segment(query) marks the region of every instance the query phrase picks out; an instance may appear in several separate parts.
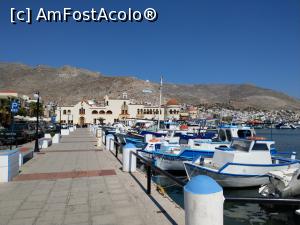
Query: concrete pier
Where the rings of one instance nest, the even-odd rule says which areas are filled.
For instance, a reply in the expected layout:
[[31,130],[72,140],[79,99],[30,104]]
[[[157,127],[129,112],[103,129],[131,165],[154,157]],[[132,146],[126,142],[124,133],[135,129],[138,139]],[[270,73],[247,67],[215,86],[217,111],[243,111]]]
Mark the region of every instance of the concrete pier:
[[78,129],[61,139],[61,143],[53,145],[43,150],[22,166],[20,175],[14,178],[12,182],[0,184],[0,218],[1,224],[16,225],[48,225],[52,224],[93,225],[109,224],[113,225],[168,224],[184,224],[184,211],[169,200],[154,192],[150,198],[141,187],[146,187],[146,179],[144,174],[139,172],[132,174],[122,172],[122,164],[109,152],[98,148],[96,139],[89,130],[84,128]]

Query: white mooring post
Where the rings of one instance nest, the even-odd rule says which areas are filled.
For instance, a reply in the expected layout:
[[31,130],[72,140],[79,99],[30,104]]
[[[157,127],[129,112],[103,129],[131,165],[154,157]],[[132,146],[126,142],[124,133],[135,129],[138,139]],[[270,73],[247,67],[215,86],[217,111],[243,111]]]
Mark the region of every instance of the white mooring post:
[[102,143],[105,144],[106,137],[105,132],[106,131],[102,130]]
[[97,138],[102,137],[102,128],[97,128],[96,131],[96,137],[99,137]]
[[130,143],[128,143],[123,147],[122,160],[122,168],[123,172],[135,172],[136,170],[136,156],[132,154],[131,153],[131,152],[135,152],[136,154],[137,149],[135,145]]
[[199,175],[191,179],[184,187],[184,197],[185,219],[185,225],[223,225],[223,205],[224,201],[223,190],[221,186],[217,182],[211,178],[203,175]]
[[110,149],[110,143],[111,141],[109,140],[114,139],[114,136],[112,134],[108,134],[106,137],[106,150],[109,151]]
[[60,142],[60,138],[61,138],[59,133],[56,133],[52,138],[52,143],[56,144]]
[[110,151],[114,151],[115,149],[114,139],[115,140],[113,137],[112,139],[110,139],[109,145],[109,149]]
[[102,146],[102,138],[97,138],[97,147],[101,148]]

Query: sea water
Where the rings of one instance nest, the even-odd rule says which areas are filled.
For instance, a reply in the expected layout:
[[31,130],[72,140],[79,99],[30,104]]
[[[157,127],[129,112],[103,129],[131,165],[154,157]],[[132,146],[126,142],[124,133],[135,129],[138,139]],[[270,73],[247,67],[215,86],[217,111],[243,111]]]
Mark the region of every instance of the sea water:
[[[294,213],[295,208],[284,205],[280,207],[276,206],[255,204],[251,203],[239,203],[225,202],[224,207],[224,225],[259,225],[263,224],[278,225],[300,225],[300,216],[296,216]],[[256,132],[258,136],[262,136],[275,141],[275,146],[278,151],[289,152],[296,152],[297,154],[296,158],[300,160],[300,129],[293,130],[291,129],[286,130],[274,129],[258,129]],[[164,177],[158,176],[153,179],[162,186],[163,186],[170,197],[173,200],[183,208],[183,193],[182,189]],[[258,188],[246,189],[224,189],[224,196],[241,197],[261,197],[258,193]],[[296,208],[300,209],[300,205]],[[182,179],[186,179],[184,176]]]

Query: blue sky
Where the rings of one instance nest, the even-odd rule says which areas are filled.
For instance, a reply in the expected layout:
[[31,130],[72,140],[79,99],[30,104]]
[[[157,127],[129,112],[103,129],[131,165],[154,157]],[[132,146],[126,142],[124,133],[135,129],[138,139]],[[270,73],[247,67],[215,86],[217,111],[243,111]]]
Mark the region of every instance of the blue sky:
[[[251,83],[256,85],[281,91],[300,99],[300,0],[181,0],[166,1],[160,0],[31,0],[0,0],[0,61],[11,62],[19,62],[31,65],[44,64],[56,67],[65,64],[101,72],[107,75],[129,75],[158,82],[161,74],[168,82],[181,83]],[[64,7],[85,10],[104,7],[108,9],[125,10],[130,8],[142,10],[149,7],[155,8],[159,15],[158,20],[153,23],[148,22],[136,23],[48,23],[18,24],[14,25],[10,23],[10,7],[21,9],[29,7],[35,11],[41,7],[50,10],[60,10]]]

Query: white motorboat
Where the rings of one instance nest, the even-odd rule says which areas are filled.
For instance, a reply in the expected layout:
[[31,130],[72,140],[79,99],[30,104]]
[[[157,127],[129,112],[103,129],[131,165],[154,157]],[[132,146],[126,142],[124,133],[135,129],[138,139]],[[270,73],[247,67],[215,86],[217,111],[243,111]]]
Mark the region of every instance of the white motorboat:
[[173,151],[180,150],[179,138],[177,137],[170,138],[166,139],[163,137],[159,138],[153,138],[149,140],[146,141],[145,146],[144,148],[139,151],[139,155],[148,160],[152,160],[154,152],[159,151],[157,150],[166,151]]
[[272,141],[263,140],[263,138],[257,137],[253,137],[248,139],[234,139],[229,147],[216,149],[213,158],[206,158],[204,159],[200,157],[196,160],[192,162],[184,162],[185,169],[189,179],[195,176],[202,174],[210,176],[216,180],[222,187],[244,187],[259,186],[269,182],[269,175],[266,174],[271,171],[277,171],[292,168],[299,167],[299,161],[291,159],[275,157],[272,157],[271,152],[271,146],[275,143]]
[[216,148],[221,147],[226,147],[230,146],[232,138],[239,138],[254,137],[255,133],[254,129],[249,127],[244,126],[226,125],[218,128],[218,134],[217,138],[213,139],[189,139],[187,145],[180,145],[180,148],[171,148],[157,149],[153,154],[154,160],[156,166],[163,170],[175,171],[182,170],[183,172],[184,168],[183,161],[192,161],[196,159],[201,156],[202,157],[212,158]]
[[295,167],[284,170],[276,171],[271,171],[268,173],[269,177],[270,183],[264,185],[259,189],[259,193],[262,195],[266,197],[276,197],[285,198],[300,195],[300,167]]

